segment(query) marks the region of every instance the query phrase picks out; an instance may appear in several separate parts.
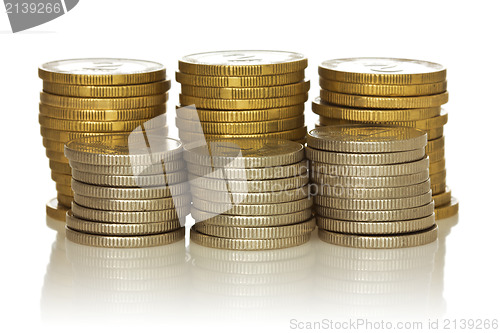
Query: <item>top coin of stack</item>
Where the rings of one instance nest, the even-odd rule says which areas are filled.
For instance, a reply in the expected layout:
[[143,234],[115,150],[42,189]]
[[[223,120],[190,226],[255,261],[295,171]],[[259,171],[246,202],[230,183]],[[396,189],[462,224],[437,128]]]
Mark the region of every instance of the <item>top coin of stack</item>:
[[429,183],[428,160],[425,156],[426,133],[412,128],[356,125],[323,126],[308,133],[306,153],[311,163],[311,179],[313,186],[315,210],[320,239],[338,245],[367,248],[385,248],[406,247],[426,244],[435,240],[437,236],[437,229],[433,212],[434,207]]
[[165,120],[167,93],[170,87],[170,82],[166,77],[166,68],[158,63],[140,60],[99,58],[91,59],[74,59],[49,62],[39,66],[39,76],[43,81],[43,91],[41,95],[39,120],[43,142],[49,160],[53,179],[56,183],[58,202],[52,201],[47,205],[47,213],[55,217],[62,217],[61,211],[67,210],[71,203],[73,194],[71,188],[71,171],[64,153],[64,144],[68,141],[80,137],[100,135],[107,133],[128,133],[140,126],[149,130],[157,129],[159,134],[166,135]]
[[[185,56],[179,62],[179,70],[176,74],[176,79],[182,86],[176,122],[181,140],[186,142],[202,140],[204,136],[208,139],[221,138],[275,138],[305,142],[306,128],[304,124],[304,103],[308,100],[309,80],[305,80],[304,71],[307,66],[307,60],[302,54],[279,51],[220,51]],[[184,106],[194,105],[197,110]]]
[[442,65],[430,62],[404,59],[380,58],[350,58],[327,60],[319,66],[321,96],[313,101],[313,111],[320,116],[320,125],[336,125],[356,123],[394,125],[417,128],[426,132],[428,140],[426,151],[430,161],[431,184],[436,207],[436,219],[453,216],[458,211],[458,204],[451,196],[451,192],[446,186],[446,172],[445,167],[443,126],[447,123],[448,114],[440,108],[448,101],[446,70]]
[[68,159],[72,170],[72,186],[74,193],[74,200],[66,218],[67,227],[66,234],[68,239],[81,244],[105,247],[141,247],[162,245],[182,239],[184,235],[181,221],[189,212],[190,198],[187,177],[182,156],[182,145],[180,141],[160,136],[147,135],[147,141],[140,130],[128,135],[110,135],[94,137],[85,137],[69,141],[65,146],[65,155]]
[[200,245],[218,248],[238,250],[265,250],[297,246],[308,241],[316,223],[311,212],[312,202],[308,192],[308,177],[307,162],[304,157],[304,148],[302,144],[286,140],[272,139],[213,139],[204,146],[187,145],[184,154],[190,176],[191,192],[193,199],[192,215],[196,222],[191,231],[191,240]]

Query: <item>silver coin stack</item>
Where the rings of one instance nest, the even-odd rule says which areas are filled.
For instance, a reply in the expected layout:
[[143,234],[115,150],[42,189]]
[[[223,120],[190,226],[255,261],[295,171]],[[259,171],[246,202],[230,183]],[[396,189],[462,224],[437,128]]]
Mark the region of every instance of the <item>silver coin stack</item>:
[[290,141],[274,139],[241,139],[237,140],[225,139],[215,139],[202,146],[186,146],[185,157],[190,178],[191,191],[193,198],[192,216],[197,222],[191,230],[191,240],[200,245],[217,248],[240,250],[267,250],[297,246],[308,241],[316,223],[311,212],[312,202],[307,190],[308,178],[307,162],[304,158],[304,148],[302,144]]
[[307,140],[306,154],[311,163],[310,175],[320,240],[338,245],[367,248],[387,248],[408,247],[426,244],[435,240],[437,236],[428,168],[429,162],[425,154],[426,134],[418,130],[409,128],[355,125],[321,127],[310,131]]
[[67,226],[66,233],[68,240],[85,245],[107,247],[143,247],[169,244],[184,238],[184,219],[189,213],[191,199],[182,153],[183,148],[180,141],[160,136],[149,136],[145,138],[143,132],[134,132],[129,135],[121,135],[81,138],[68,142],[65,147],[65,154],[72,168],[72,188],[74,192],[74,200],[66,218]]

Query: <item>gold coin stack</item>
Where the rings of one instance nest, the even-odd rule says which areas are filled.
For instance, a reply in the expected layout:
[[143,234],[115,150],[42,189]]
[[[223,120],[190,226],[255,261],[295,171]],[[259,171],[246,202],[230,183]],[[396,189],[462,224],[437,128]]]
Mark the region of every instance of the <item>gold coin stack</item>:
[[308,175],[307,162],[304,157],[304,148],[302,144],[286,140],[270,139],[216,139],[208,141],[205,146],[187,145],[184,155],[187,165],[193,199],[191,214],[196,222],[191,230],[191,240],[199,245],[222,249],[243,250],[266,250],[291,247],[306,243],[315,227],[315,221],[311,212],[312,202],[308,192]]
[[184,219],[189,213],[191,199],[185,166],[182,156],[182,145],[180,141],[160,136],[149,136],[145,139],[141,130],[130,134],[80,138],[68,142],[65,146],[65,155],[68,159],[72,170],[72,188],[74,192],[74,200],[66,217],[66,237],[76,243],[93,246],[108,247],[145,247],[169,244],[184,238]]
[[47,214],[64,222],[66,212],[70,207],[73,196],[71,188],[71,170],[64,154],[64,145],[67,141],[81,137],[115,133],[128,133],[139,127],[150,130],[157,129],[162,135],[166,135],[165,115],[170,80],[166,80],[166,71],[163,65],[148,61],[124,59],[94,58],[90,59],[74,59],[49,62],[39,66],[39,77],[44,81],[39,108],[39,121],[46,154],[49,159],[52,178],[56,183],[57,197],[47,204]]
[[311,194],[314,194],[315,214],[319,230],[319,238],[325,242],[344,246],[366,248],[395,248],[422,245],[435,241],[437,237],[437,232],[428,170],[429,162],[425,154],[426,134],[420,130],[404,127],[393,127],[354,125],[341,125],[320,127],[309,132],[307,139],[306,157],[311,161],[310,177],[312,184]]
[[185,142],[222,138],[273,138],[297,141],[304,143],[307,130],[304,123],[304,104],[307,100],[310,82],[305,79],[304,71],[307,66],[307,60],[302,54],[278,51],[221,51],[188,55],[179,60],[179,70],[176,74],[176,79],[182,86],[177,114],[176,124],[179,130],[179,137]]
[[458,213],[458,203],[446,185],[446,178],[443,127],[448,122],[448,114],[440,107],[448,101],[446,70],[442,65],[430,62],[402,59],[380,58],[352,58],[328,60],[319,65],[320,85],[321,89],[319,97],[313,101],[313,112],[319,115],[319,125],[336,125],[357,123],[393,125],[416,128],[426,132],[428,139],[426,151],[430,161],[429,171],[435,204],[436,219],[449,217]]

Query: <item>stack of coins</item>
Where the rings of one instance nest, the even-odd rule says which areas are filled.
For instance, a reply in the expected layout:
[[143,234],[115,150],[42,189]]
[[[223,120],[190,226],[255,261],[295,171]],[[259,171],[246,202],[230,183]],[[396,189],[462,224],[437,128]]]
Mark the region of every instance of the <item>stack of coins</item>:
[[414,60],[383,58],[350,58],[324,61],[319,67],[320,83],[321,88],[320,95],[313,103],[313,111],[320,116],[320,125],[334,125],[356,123],[395,125],[416,128],[427,132],[428,142],[426,149],[430,162],[429,170],[435,204],[436,219],[452,216],[458,212],[458,202],[451,196],[451,192],[446,185],[446,171],[445,167],[443,126],[447,123],[448,114],[440,107],[448,101],[446,70],[443,66],[435,63]]
[[[307,60],[302,54],[278,51],[221,51],[188,55],[179,60],[179,70],[176,74],[176,79],[182,86],[176,122],[181,140],[185,142],[202,140],[204,136],[208,139],[221,138],[275,138],[304,142],[307,130],[304,124],[304,104],[307,100],[310,84],[309,80],[305,80],[304,71],[307,66]],[[185,106],[194,105],[197,110]]]
[[43,90],[41,96],[39,120],[46,154],[49,159],[52,178],[56,183],[57,200],[51,200],[47,205],[47,213],[54,218],[61,219],[71,204],[73,193],[71,189],[71,170],[63,151],[65,142],[79,137],[100,135],[104,133],[127,133],[141,126],[145,129],[159,129],[166,135],[165,120],[167,93],[170,87],[170,81],[166,79],[166,71],[163,65],[153,62],[139,60],[96,58],[94,59],[77,59],[56,61],[43,64],[39,69],[39,75],[43,82]]
[[308,241],[316,224],[311,212],[312,200],[308,194],[308,175],[307,162],[304,158],[304,148],[302,144],[290,141],[274,139],[243,140],[219,139],[208,141],[207,146],[186,146],[185,157],[189,173],[193,203],[191,213],[196,222],[191,231],[191,240],[200,245],[216,248],[239,250],[264,250],[290,247],[299,245]]
[[150,136],[143,138],[141,130],[128,135],[120,135],[79,138],[68,142],[65,147],[65,155],[68,159],[72,169],[72,186],[74,193],[74,200],[66,218],[66,235],[69,240],[86,245],[105,247],[143,247],[169,244],[184,238],[184,219],[189,213],[190,198],[185,164],[182,158],[182,143],[177,140],[159,136]]
[[437,228],[433,211],[434,207],[430,185],[428,166],[429,162],[425,154],[426,136],[424,132],[410,128],[355,125],[321,127],[308,132],[306,155],[311,162],[310,176],[313,186],[315,214],[319,229],[319,236],[323,241],[344,246],[367,248],[391,248],[416,246],[433,242],[437,237]]

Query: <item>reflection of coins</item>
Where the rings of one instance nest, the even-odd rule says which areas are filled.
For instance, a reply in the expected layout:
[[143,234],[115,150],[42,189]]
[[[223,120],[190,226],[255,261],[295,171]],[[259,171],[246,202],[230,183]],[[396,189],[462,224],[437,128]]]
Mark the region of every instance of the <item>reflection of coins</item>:
[[425,245],[434,241],[437,239],[437,233],[438,229],[436,225],[426,230],[408,234],[389,236],[365,236],[337,233],[336,233],[319,229],[318,235],[321,240],[333,244],[343,246],[361,248],[371,248],[375,249],[386,248],[401,248]]
[[450,203],[440,206],[435,208],[436,219],[439,220],[439,219],[443,219],[456,215],[458,212],[459,207],[459,203],[457,199],[453,197],[452,196]]

